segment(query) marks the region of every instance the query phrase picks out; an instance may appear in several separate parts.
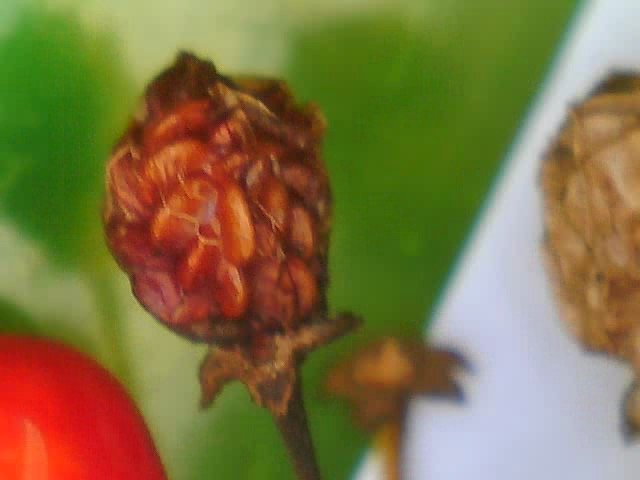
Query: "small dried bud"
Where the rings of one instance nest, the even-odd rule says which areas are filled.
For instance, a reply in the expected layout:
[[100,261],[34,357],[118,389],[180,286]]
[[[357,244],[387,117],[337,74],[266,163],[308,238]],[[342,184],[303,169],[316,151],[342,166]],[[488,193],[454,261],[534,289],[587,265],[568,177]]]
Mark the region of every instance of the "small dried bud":
[[165,325],[196,340],[221,341],[252,337],[256,332],[275,333],[297,328],[314,318],[326,316],[327,249],[330,224],[330,196],[328,180],[319,150],[325,123],[314,106],[298,107],[283,82],[248,78],[228,78],[220,75],[212,64],[185,53],[179,55],[174,65],[156,78],[148,87],[139,112],[113,152],[107,166],[107,198],[104,214],[105,231],[110,249],[131,280],[133,292],[144,307]]
[[327,376],[326,389],[330,395],[347,399],[351,403],[356,421],[366,430],[374,430],[389,423],[402,423],[408,402],[414,397],[424,395],[443,396],[458,400],[462,398],[462,391],[455,378],[455,371],[468,365],[462,356],[456,352],[433,348],[418,340],[403,340],[393,337],[384,337],[357,351],[334,367]]
[[407,408],[410,400],[417,396],[430,395],[443,396],[457,400],[462,400],[462,391],[455,379],[455,371],[468,366],[463,357],[455,352],[430,347],[419,340],[404,340],[394,337],[383,337],[365,346],[335,366],[328,374],[325,387],[330,395],[346,399],[350,404],[356,424],[375,435],[375,444],[384,461],[385,478],[389,480],[399,480],[403,478],[401,460],[402,440]]
[[[549,270],[552,276],[563,317],[573,332],[586,348],[607,353],[628,360],[640,376],[640,77],[629,75],[615,75],[603,83],[590,98],[573,109],[566,123],[547,154],[542,168],[546,235],[545,244]],[[640,410],[635,413],[629,411],[627,416],[633,430],[639,427]]]

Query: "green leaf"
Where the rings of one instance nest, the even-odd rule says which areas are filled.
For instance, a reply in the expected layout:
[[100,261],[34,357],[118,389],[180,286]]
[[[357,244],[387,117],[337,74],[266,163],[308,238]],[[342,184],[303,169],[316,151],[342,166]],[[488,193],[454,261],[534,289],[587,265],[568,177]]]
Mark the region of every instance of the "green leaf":
[[35,334],[40,333],[40,329],[30,315],[20,309],[16,306],[0,298],[0,333],[25,334]]
[[131,104],[131,89],[112,39],[107,35],[90,33],[71,15],[51,12],[30,6],[21,11],[11,31],[0,39],[0,62],[4,72],[0,80],[0,211],[13,220],[32,237],[47,246],[52,257],[67,265],[75,264],[80,259],[104,255],[99,215],[103,188],[103,166],[117,130],[121,129]]

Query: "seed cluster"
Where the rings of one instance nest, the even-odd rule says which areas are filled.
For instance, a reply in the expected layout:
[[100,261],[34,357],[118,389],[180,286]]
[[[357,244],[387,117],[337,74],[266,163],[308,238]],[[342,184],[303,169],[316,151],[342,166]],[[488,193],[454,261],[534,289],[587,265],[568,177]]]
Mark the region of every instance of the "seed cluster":
[[250,78],[228,78],[220,75],[212,64],[183,52],[172,66],[155,79],[146,91],[140,112],[116,147],[107,165],[107,199],[103,216],[108,244],[120,265],[130,276],[133,292],[145,308],[164,324],[194,339],[213,340],[236,339],[253,333],[290,330],[317,315],[325,315],[326,263],[330,222],[330,194],[327,176],[319,151],[325,123],[315,106],[298,106],[282,82]]

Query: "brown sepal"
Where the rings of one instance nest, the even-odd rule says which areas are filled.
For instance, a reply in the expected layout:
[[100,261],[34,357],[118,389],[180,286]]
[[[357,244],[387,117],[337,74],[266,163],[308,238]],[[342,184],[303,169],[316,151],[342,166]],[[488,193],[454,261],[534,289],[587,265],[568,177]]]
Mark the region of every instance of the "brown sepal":
[[227,383],[236,380],[245,384],[254,402],[260,406],[267,408],[275,415],[282,416],[286,414],[298,374],[298,369],[306,354],[315,349],[330,342],[356,328],[361,323],[361,319],[349,313],[343,313],[333,319],[313,321],[295,330],[266,337],[257,352],[255,344],[232,344],[228,346],[218,345],[211,346],[200,368],[200,379],[202,391],[201,406],[208,407]]

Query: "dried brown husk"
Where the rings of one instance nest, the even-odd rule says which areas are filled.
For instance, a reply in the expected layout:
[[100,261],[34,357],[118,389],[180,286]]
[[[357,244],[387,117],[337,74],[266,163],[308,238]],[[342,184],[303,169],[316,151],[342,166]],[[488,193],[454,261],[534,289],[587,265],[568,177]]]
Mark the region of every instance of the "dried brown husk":
[[[572,108],[564,125],[545,157],[542,170],[542,187],[544,195],[545,253],[562,317],[571,331],[587,349],[609,354],[629,362],[638,376],[640,372],[640,77],[632,74],[616,74],[607,79],[582,103]],[[633,431],[640,425],[632,419],[640,415],[627,411],[627,418]]]

